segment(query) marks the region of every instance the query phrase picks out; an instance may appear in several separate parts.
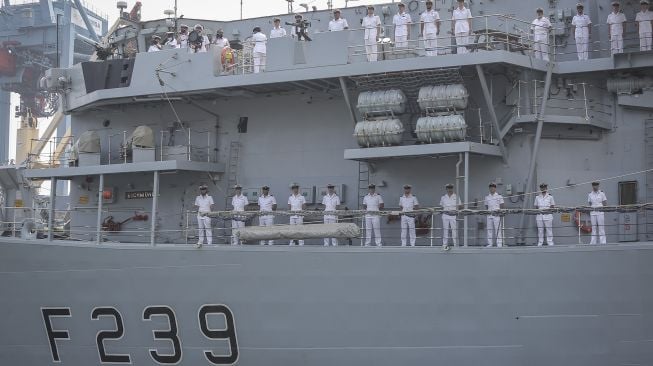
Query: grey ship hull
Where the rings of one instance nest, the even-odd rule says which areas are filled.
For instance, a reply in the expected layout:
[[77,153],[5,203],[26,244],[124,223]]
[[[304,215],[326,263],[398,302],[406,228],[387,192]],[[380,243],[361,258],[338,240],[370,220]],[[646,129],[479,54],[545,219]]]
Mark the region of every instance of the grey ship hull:
[[[144,308],[155,305],[171,307],[175,313],[182,355],[180,365],[210,365],[203,353],[229,354],[228,341],[207,339],[200,330],[197,311],[205,304],[225,304],[234,315],[239,365],[606,365],[641,365],[653,363],[653,246],[648,243],[598,246],[539,248],[463,249],[446,252],[433,248],[213,247],[200,250],[182,246],[93,246],[62,242],[53,244],[0,239],[0,330],[0,365],[45,365],[53,362],[41,308],[60,307],[69,308],[71,317],[50,317],[53,330],[68,330],[70,339],[56,339],[61,365],[84,366],[100,364],[96,341],[97,332],[117,329],[113,317],[90,318],[94,307],[112,306],[121,313],[125,331],[121,339],[104,341],[107,354],[128,354],[134,365],[155,365],[148,351],[154,349],[160,354],[173,353],[170,340],[154,340],[152,331],[169,329],[165,316],[143,321]],[[225,328],[224,316],[209,319],[209,329]]]

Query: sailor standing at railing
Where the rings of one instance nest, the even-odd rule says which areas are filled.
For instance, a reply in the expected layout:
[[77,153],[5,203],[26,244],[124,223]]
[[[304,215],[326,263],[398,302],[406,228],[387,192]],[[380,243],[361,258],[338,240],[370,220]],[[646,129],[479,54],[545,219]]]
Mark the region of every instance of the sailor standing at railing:
[[[592,228],[591,229],[591,239],[590,244],[597,244],[597,233],[600,238],[600,243],[605,244],[607,243],[604,224],[604,212],[596,211],[591,211],[590,214]],[[588,195],[588,204],[592,207],[602,207],[607,205],[607,199],[605,193],[599,189],[599,182],[592,182],[592,191]]]
[[149,46],[148,51],[149,52],[156,52],[161,51],[162,47],[160,44],[161,38],[158,36],[156,35],[152,37],[150,48]]
[[[538,231],[538,246],[542,246],[544,241],[544,231],[546,228],[546,237],[547,245],[552,246],[554,245],[554,241],[552,225],[553,218],[553,214],[537,214],[536,220]],[[540,186],[541,194],[537,195],[535,199],[534,207],[538,209],[547,209],[555,207],[555,202],[553,196],[548,193],[548,185],[543,182]]]
[[266,60],[266,49],[267,37],[261,31],[261,27],[254,27],[253,32],[252,39],[254,43],[253,52],[254,69],[254,73],[258,73],[265,70]]
[[592,23],[588,15],[584,14],[584,4],[578,3],[576,7],[577,9],[577,15],[574,16],[572,20],[572,27],[575,35],[575,39],[578,57],[579,60],[588,60],[589,54],[588,50],[591,36],[591,27]]
[[472,17],[471,12],[464,4],[464,0],[458,0],[458,6],[453,10],[452,17],[452,32],[455,37],[457,48],[457,54],[464,54],[469,52],[466,47],[469,43],[469,36],[471,35],[472,23]]
[[[376,246],[382,246],[382,241],[380,227],[380,216],[377,214],[365,214],[365,246],[371,245],[372,233],[373,231]],[[375,184],[368,184],[368,193],[363,200],[363,208],[369,212],[376,212],[382,210],[384,207],[384,203],[381,195],[375,192]]]
[[415,246],[416,239],[415,220],[415,214],[405,213],[406,212],[414,211],[419,208],[419,203],[416,196],[413,196],[411,192],[412,186],[407,183],[404,187],[404,194],[400,197],[399,204],[400,208],[403,213],[401,215],[401,237],[402,247],[407,245],[406,235],[410,237],[410,246]]
[[273,20],[273,25],[274,25],[271,31],[270,32],[270,39],[275,38],[277,38],[286,37],[287,33],[285,29],[286,28],[281,27],[281,22],[280,18],[276,17]]
[[232,232],[231,245],[240,245],[240,240],[235,234],[235,230],[236,230],[245,226],[246,217],[237,215],[237,213],[245,211],[245,207],[248,203],[248,199],[242,193],[242,189],[241,185],[237,184],[233,187],[234,189],[234,193],[231,204],[232,204]]
[[330,31],[340,31],[349,29],[348,23],[346,19],[342,18],[341,17],[341,12],[339,9],[335,9],[333,13],[334,15],[334,19],[329,22],[328,29]]
[[[327,215],[326,212],[333,212],[337,210],[337,206],[341,204],[340,199],[335,192],[335,186],[332,184],[327,184],[327,194],[323,197],[322,204],[324,207],[325,216],[324,214],[324,223],[326,224],[337,223],[337,215]],[[330,242],[331,242],[333,246],[337,246],[338,242],[337,238],[324,238],[324,246],[329,246]]]
[[454,246],[458,247],[457,236],[457,217],[455,213],[458,209],[462,209],[463,207],[459,198],[455,192],[454,194],[454,188],[453,184],[448,184],[445,186],[446,190],[446,194],[441,197],[440,204],[444,212],[442,213],[443,231],[443,247],[448,249],[449,234],[449,230],[451,230],[451,238]]
[[627,20],[624,14],[620,12],[620,6],[619,2],[615,1],[612,4],[612,12],[608,16],[607,20],[609,36],[611,43],[611,54],[623,53],[623,35],[625,32],[625,24]]
[[211,219],[207,214],[213,211],[214,203],[212,196],[208,195],[208,189],[206,185],[200,185],[199,189],[201,194],[196,197],[194,205],[198,213],[198,240],[197,247],[201,247],[206,239],[206,244],[211,245],[212,243],[212,236]]
[[405,4],[400,2],[398,5],[398,13],[394,15],[393,19],[393,23],[395,26],[394,32],[395,40],[395,48],[404,48],[408,47],[408,40],[410,37],[410,25],[412,22],[411,16],[405,10]]
[[[277,209],[277,203],[276,199],[273,195],[269,194],[270,187],[266,185],[262,187],[262,194],[258,198],[258,203],[260,212],[267,212],[271,213]],[[274,216],[270,214],[271,215],[263,215],[259,216],[259,226],[274,226]],[[273,245],[275,240],[268,240],[267,243],[269,245]],[[261,240],[260,242],[261,246],[266,244],[266,240]]]
[[[493,239],[496,234],[496,243],[497,247],[503,247],[503,237],[501,224],[502,218],[498,213],[494,212],[487,216],[487,243],[486,247],[493,247]],[[500,194],[496,192],[496,183],[493,182],[489,184],[489,193],[485,198],[485,205],[487,210],[492,211],[497,211],[504,208],[504,198]]]
[[533,35],[533,41],[534,57],[545,61],[549,61],[549,49],[548,42],[549,32],[551,25],[549,18],[543,16],[544,10],[541,8],[536,9],[537,18],[533,20],[531,28]]
[[226,37],[224,37],[224,33],[222,29],[218,29],[216,32],[216,35],[212,43],[216,48],[221,49],[226,47],[230,47],[230,43]]
[[180,32],[177,39],[178,48],[188,48],[188,40],[189,34],[188,29],[189,29],[188,25],[184,24],[181,24],[180,28]]
[[[302,211],[306,209],[306,201],[304,196],[299,193],[299,183],[292,183],[291,186],[292,193],[288,200],[288,204],[290,211]],[[290,216],[290,225],[303,225],[303,216],[299,215]],[[303,246],[304,244],[304,240],[298,240],[298,245]],[[294,240],[290,240],[289,245],[294,245]]]
[[426,6],[427,10],[420,15],[420,34],[423,38],[425,51],[426,56],[437,56],[437,37],[440,32],[440,17],[438,12],[432,9],[433,5],[433,0],[426,0]]
[[366,53],[368,62],[372,62],[377,61],[378,57],[378,53],[377,40],[381,32],[381,22],[379,16],[374,15],[374,7],[370,5],[367,8],[367,15],[363,18],[362,22],[362,26],[364,29],[364,40]]
[[649,0],[641,0],[640,5],[641,11],[636,14],[636,25],[638,29],[640,40],[640,51],[649,51],[652,49],[653,39],[653,13],[649,9]]

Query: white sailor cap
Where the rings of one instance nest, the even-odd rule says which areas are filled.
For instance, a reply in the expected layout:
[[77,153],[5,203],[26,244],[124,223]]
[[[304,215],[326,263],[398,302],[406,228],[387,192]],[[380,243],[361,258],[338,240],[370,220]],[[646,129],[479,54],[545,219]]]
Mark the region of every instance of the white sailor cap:
[[291,189],[292,188],[296,188],[295,187],[299,188],[300,185],[298,183],[294,182],[293,182],[289,185]]
[[581,3],[577,3],[576,6],[576,8],[584,8],[584,5]]
[[413,187],[409,184],[404,184],[403,188],[406,189],[410,189]]
[[445,188],[450,189],[454,188],[454,185],[450,183],[449,183],[445,185]]
[[233,188],[236,189],[242,189],[242,186],[239,184],[235,184]]
[[544,12],[543,8],[539,7],[536,9],[536,13],[542,13]]
[[199,187],[200,190],[204,190],[209,188],[205,185],[205,184],[201,184]]
[[641,0],[640,3],[640,5],[649,5],[649,1],[647,0]]

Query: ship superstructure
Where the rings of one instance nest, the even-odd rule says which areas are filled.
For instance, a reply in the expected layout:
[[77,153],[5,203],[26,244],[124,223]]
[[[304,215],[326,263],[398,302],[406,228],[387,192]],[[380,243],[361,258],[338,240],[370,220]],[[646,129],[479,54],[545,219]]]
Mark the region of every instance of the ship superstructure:
[[[228,51],[214,47],[204,54],[165,46],[160,52],[144,52],[153,35],[164,35],[175,23],[168,19],[140,22],[139,28],[119,27],[107,39],[116,52],[105,60],[49,70],[43,83],[61,96],[65,112],[71,116],[73,141],[64,154],[31,159],[23,166],[2,168],[0,180],[9,192],[7,207],[32,206],[35,182],[68,180],[71,188],[65,221],[58,225],[56,195],[38,198],[48,209],[14,210],[5,228],[10,237],[0,239],[7,290],[55,288],[67,278],[86,295],[45,291],[29,299],[30,306],[44,309],[17,338],[40,349],[26,364],[44,362],[59,349],[62,364],[80,365],[98,360],[98,350],[84,347],[71,333],[96,335],[94,319],[115,319],[103,325],[128,332],[107,339],[114,354],[125,354],[124,346],[132,347],[128,361],[193,364],[407,364],[645,364],[653,360],[650,352],[652,295],[643,285],[650,279],[653,185],[652,53],[639,50],[639,39],[632,21],[639,4],[622,4],[627,19],[624,52],[611,55],[606,22],[609,6],[585,1],[585,10],[594,22],[589,61],[578,61],[571,22],[577,5],[571,1],[533,3],[471,3],[472,41],[461,54],[451,34],[450,15],[456,1],[434,1],[442,19],[435,56],[427,56],[417,20],[425,9],[422,1],[406,3],[413,22],[407,47],[395,47],[392,20],[398,5],[390,3],[374,7],[384,29],[377,44],[378,62],[368,62],[361,23],[366,7],[340,9],[351,29],[326,32],[332,11],[305,12],[311,42],[289,37],[268,39],[265,72],[254,73],[252,29],[259,26],[268,35],[274,17],[227,22],[184,19],[187,24],[201,23],[209,35],[221,28],[233,47]],[[322,238],[307,239],[305,247],[259,247],[258,242],[196,249],[197,234],[194,201],[199,184],[206,184],[217,205],[214,234],[220,244],[231,243],[229,204],[233,185],[240,184],[254,211],[261,186],[268,185],[280,204],[275,224],[287,225],[286,203],[291,182],[298,182],[311,211],[318,209],[328,184],[334,184],[341,201],[340,219],[365,228],[361,203],[371,182],[386,201],[381,222],[384,248],[365,248],[358,236],[337,248],[321,248]],[[556,248],[533,248],[537,238],[532,200],[543,182],[547,183],[558,205],[553,220]],[[442,252],[439,202],[446,183],[453,183],[464,208],[458,215],[460,247]],[[399,198],[404,184],[411,184],[424,210],[417,212],[417,248],[399,248]],[[507,201],[500,225],[508,249],[477,248],[486,244],[485,196],[492,181]],[[587,197],[595,180],[609,199],[605,215],[608,246],[589,246]],[[550,62],[534,57],[531,26],[538,5],[553,24],[548,36]],[[7,361],[26,360],[10,336],[1,341]],[[151,346],[150,319],[168,319],[154,328],[173,332],[154,337],[157,355],[141,352]],[[321,212],[306,212],[306,225],[322,221]],[[282,24],[294,21],[294,14],[280,16]],[[10,299],[6,304],[16,312],[18,302]],[[17,328],[20,316],[5,324]],[[256,215],[250,216],[247,225],[257,225]],[[51,333],[66,326],[70,334]]]

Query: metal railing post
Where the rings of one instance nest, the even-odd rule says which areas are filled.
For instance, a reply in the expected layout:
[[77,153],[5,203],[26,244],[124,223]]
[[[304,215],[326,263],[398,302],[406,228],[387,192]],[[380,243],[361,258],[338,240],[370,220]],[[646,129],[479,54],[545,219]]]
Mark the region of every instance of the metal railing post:
[[585,120],[587,121],[589,120],[588,107],[586,91],[586,83],[581,83],[581,84],[583,88],[583,96],[585,112]]
[[96,241],[98,245],[102,242],[102,230],[101,226],[102,222],[103,197],[104,185],[104,174],[100,174],[99,179],[98,205],[97,211],[96,232],[96,237],[97,235]]
[[164,145],[165,131],[162,130],[160,133],[161,137],[160,140],[160,161],[163,161],[163,149]]
[[211,139],[210,132],[207,131],[207,162],[211,163],[211,156],[210,152],[211,148]]
[[191,161],[191,152],[192,154],[191,145],[191,130],[192,129],[188,128],[188,141],[187,156],[187,160],[190,161]]
[[127,162],[127,144],[126,131],[123,131],[123,144],[122,151],[124,158],[123,158],[125,165]]
[[362,232],[360,241],[360,245],[361,247],[364,246],[364,239],[366,234],[365,219],[365,215],[362,215],[361,218],[361,224]]
[[433,212],[431,217],[431,221],[430,238],[430,246],[433,247],[434,235],[435,226],[434,228],[435,219],[435,212]]

